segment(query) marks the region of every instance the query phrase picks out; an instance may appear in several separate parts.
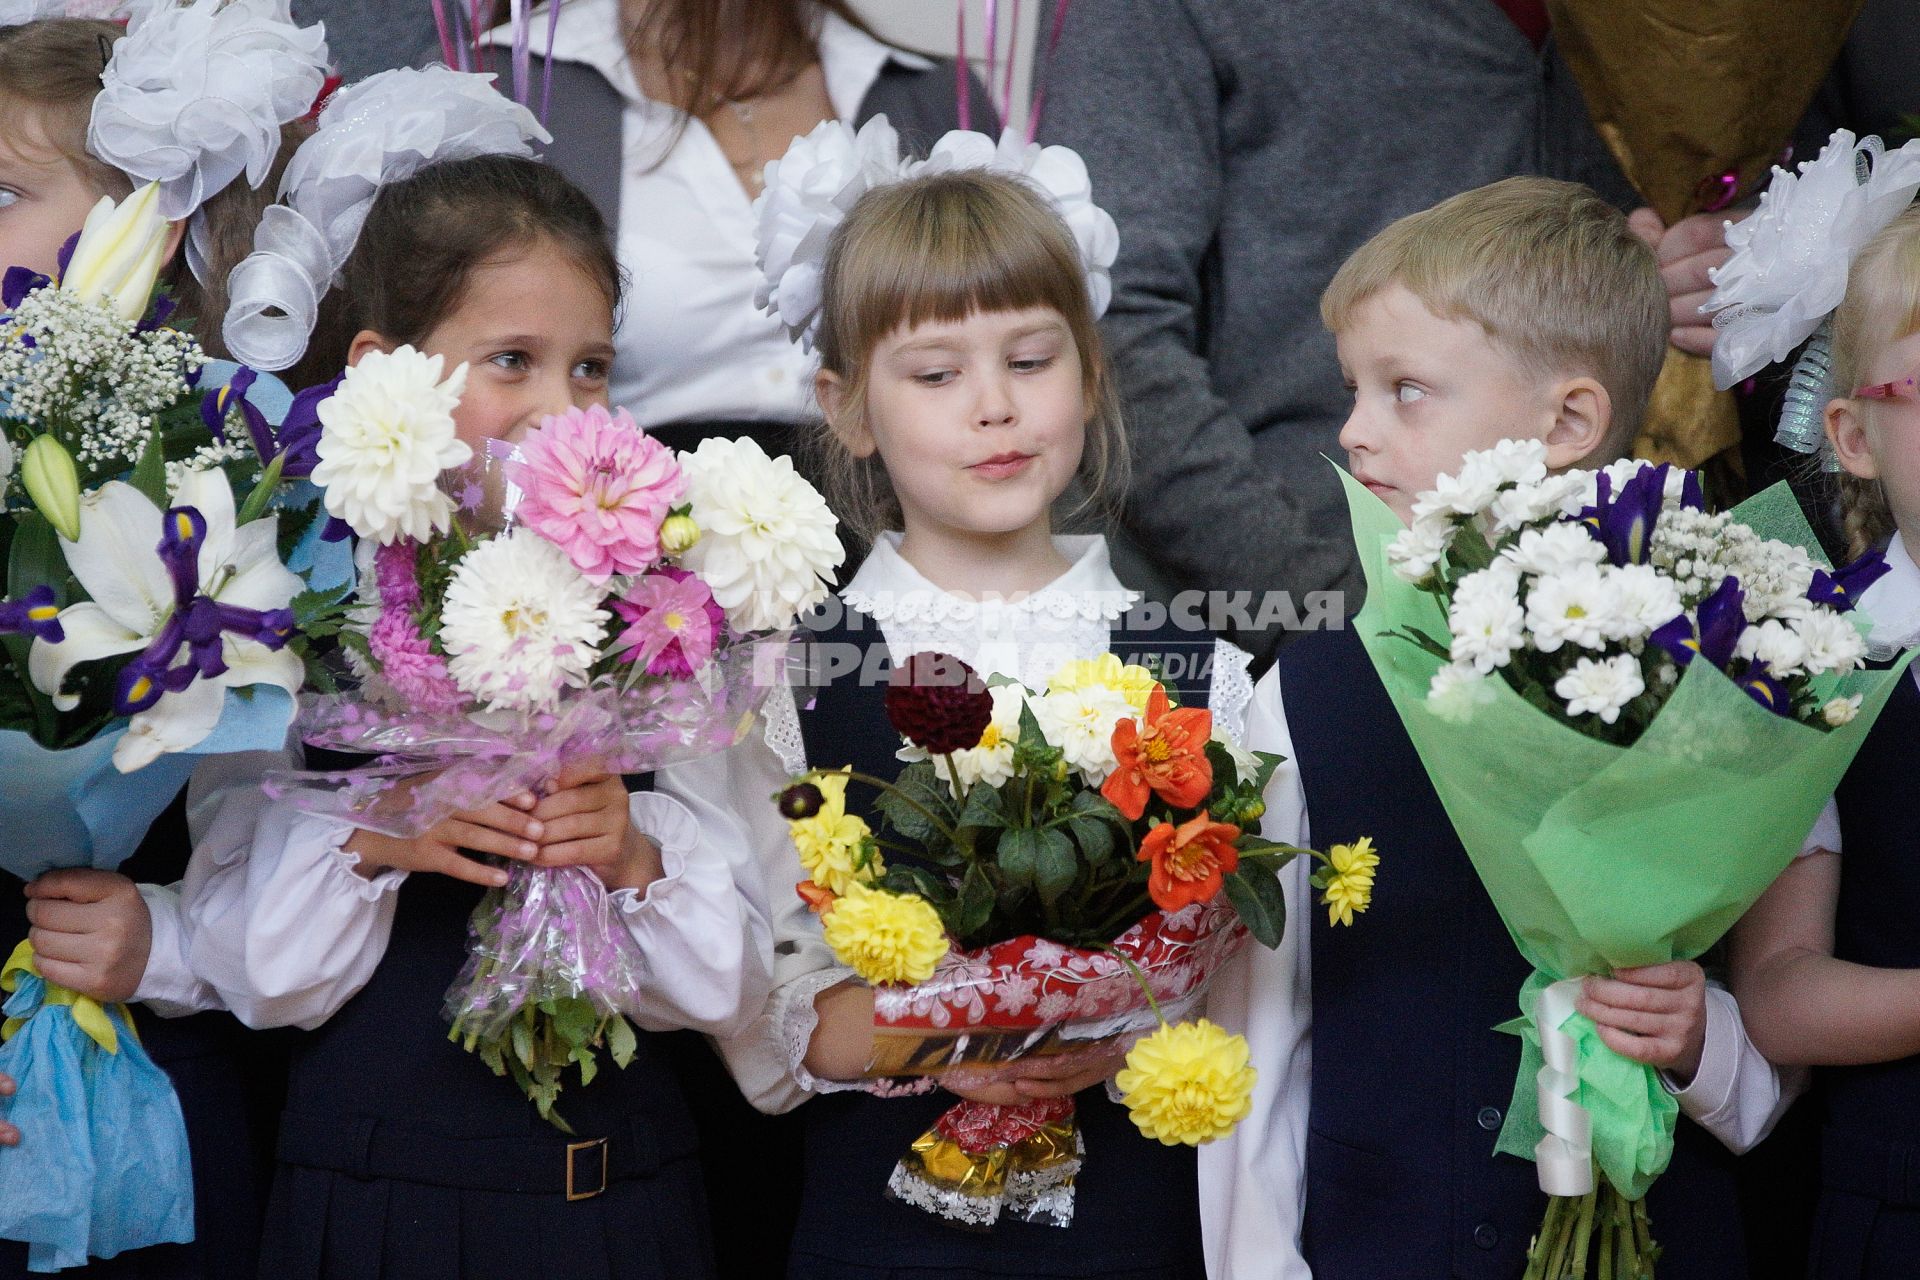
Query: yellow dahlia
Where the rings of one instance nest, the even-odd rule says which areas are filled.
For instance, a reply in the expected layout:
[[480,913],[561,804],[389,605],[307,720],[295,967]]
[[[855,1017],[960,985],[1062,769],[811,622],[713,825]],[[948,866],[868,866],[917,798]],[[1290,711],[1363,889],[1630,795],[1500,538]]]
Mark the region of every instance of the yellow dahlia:
[[1256,1071],[1249,1064],[1249,1046],[1242,1036],[1231,1034],[1204,1018],[1196,1022],[1167,1025],[1136,1043],[1126,1056],[1126,1067],[1115,1076],[1132,1119],[1143,1134],[1166,1145],[1199,1145],[1224,1136],[1249,1112]]
[[1373,850],[1370,837],[1363,837],[1351,844],[1333,846],[1328,852],[1325,867],[1314,876],[1314,883],[1323,890],[1321,901],[1328,907],[1330,925],[1351,925],[1354,914],[1366,911],[1370,903],[1375,871],[1380,859]]
[[1137,714],[1144,714],[1151,694],[1159,682],[1151,670],[1141,666],[1125,664],[1113,653],[1104,653],[1095,658],[1070,661],[1057,670],[1048,680],[1048,692],[1053,693],[1084,691],[1090,689],[1110,689],[1120,694]]
[[948,939],[937,912],[921,897],[872,888],[855,881],[823,918],[825,940],[838,958],[869,983],[917,983],[929,978],[948,949]]
[[873,879],[884,873],[883,861],[871,845],[871,829],[861,817],[846,813],[845,794],[849,779],[845,771],[813,775],[811,780],[821,793],[822,803],[813,816],[789,822],[791,836],[801,862],[814,883],[840,896],[856,878]]

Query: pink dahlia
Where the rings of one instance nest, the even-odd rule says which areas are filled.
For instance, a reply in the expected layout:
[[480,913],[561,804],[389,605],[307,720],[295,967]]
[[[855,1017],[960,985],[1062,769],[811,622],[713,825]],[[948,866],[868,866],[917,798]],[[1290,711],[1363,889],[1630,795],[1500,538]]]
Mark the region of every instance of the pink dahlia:
[[660,558],[659,530],[666,517],[685,492],[686,481],[672,451],[646,434],[624,409],[611,414],[602,406],[549,417],[521,443],[523,462],[514,478],[525,492],[515,517],[542,537],[560,546],[583,574],[598,582],[614,574],[642,572]]
[[688,678],[708,661],[724,629],[725,614],[705,582],[689,572],[669,566],[635,580],[623,598],[612,603],[613,609],[629,624],[616,641],[623,660],[643,667],[649,675]]

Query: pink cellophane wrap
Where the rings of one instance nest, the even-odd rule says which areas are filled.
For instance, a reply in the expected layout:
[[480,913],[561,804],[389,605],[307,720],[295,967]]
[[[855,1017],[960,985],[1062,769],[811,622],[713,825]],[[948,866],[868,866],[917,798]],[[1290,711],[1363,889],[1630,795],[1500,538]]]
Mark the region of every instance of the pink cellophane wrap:
[[[1246,931],[1224,900],[1148,915],[1112,944],[1139,970],[1161,1009],[1156,1015],[1129,966],[1107,951],[1073,948],[1027,934],[972,951],[951,951],[928,981],[912,986],[883,985],[874,990],[876,1046],[869,1076],[933,1075],[963,1067],[970,1082],[988,1083],[1014,1074],[996,1067],[1035,1055],[1104,1054],[1116,1038],[1124,1044],[1186,1014],[1199,1003],[1211,979],[1247,939]],[[895,1167],[887,1194],[964,1226],[987,1229],[1004,1213],[1020,1220],[1066,1226],[1073,1216],[1073,1183],[1083,1152],[1070,1097],[1013,1107],[962,1101],[950,1108]]]

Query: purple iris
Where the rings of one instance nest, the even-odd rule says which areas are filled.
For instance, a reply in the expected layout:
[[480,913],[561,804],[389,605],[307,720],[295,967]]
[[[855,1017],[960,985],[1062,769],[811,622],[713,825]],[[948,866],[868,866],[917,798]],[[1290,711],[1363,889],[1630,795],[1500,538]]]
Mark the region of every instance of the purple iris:
[[64,638],[64,630],[58,619],[58,607],[52,586],[42,584],[17,600],[0,601],[0,633],[28,633],[36,638],[59,644]]
[[1778,715],[1792,715],[1793,707],[1791,693],[1785,684],[1770,673],[1765,662],[1756,662],[1750,666],[1746,673],[1735,681],[1758,703]]
[[29,293],[47,286],[51,283],[48,277],[25,267],[14,266],[6,269],[4,276],[0,276],[0,305],[10,312],[17,309]]
[[306,390],[295,397],[278,432],[271,428],[264,414],[246,396],[259,375],[252,369],[242,366],[226,386],[204,393],[201,403],[202,422],[219,438],[226,439],[225,426],[230,410],[237,405],[254,449],[263,462],[270,462],[276,456],[283,457],[281,475],[286,478],[308,477],[318,462],[317,447],[321,431],[316,407],[337,389],[339,380]]
[[1578,519],[1589,525],[1595,538],[1606,547],[1611,565],[1645,564],[1650,550],[1651,535],[1663,508],[1668,464],[1644,466],[1622,485],[1617,496],[1611,493],[1611,478],[1603,471],[1596,476],[1596,498],[1593,506],[1583,509]]
[[[198,592],[198,555],[206,536],[206,519],[193,507],[178,507],[165,512],[163,538],[156,551],[166,567],[174,590],[174,609],[147,647],[122,670],[116,682],[115,711],[126,716],[151,708],[164,693],[184,691],[196,677],[217,677],[227,670],[222,650],[225,633],[233,633],[277,651],[288,641],[294,621],[291,609],[263,611],[222,603]],[[177,667],[173,664],[184,646],[189,660]]]
[[136,332],[147,332],[155,330],[164,325],[177,308],[177,300],[163,292],[155,298],[146,315],[136,326]]
[[1815,570],[1806,596],[1812,603],[1826,605],[1844,613],[1853,609],[1864,591],[1890,569],[1882,552],[1875,550],[1862,555],[1847,565],[1830,573],[1823,570]]
[[80,232],[76,232],[64,242],[58,253],[54,279],[64,279],[69,267],[71,259],[76,250],[80,236]]
[[1684,669],[1696,655],[1704,657],[1713,665],[1724,670],[1731,664],[1739,638],[1747,626],[1744,614],[1744,593],[1735,577],[1729,575],[1697,608],[1698,632],[1694,619],[1683,613],[1653,632],[1651,639],[1662,648]]

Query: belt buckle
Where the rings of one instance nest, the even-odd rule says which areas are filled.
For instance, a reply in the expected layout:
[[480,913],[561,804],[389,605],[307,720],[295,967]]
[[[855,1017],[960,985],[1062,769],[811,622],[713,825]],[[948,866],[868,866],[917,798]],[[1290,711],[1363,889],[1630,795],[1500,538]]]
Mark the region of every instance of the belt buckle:
[[[569,1143],[566,1148],[566,1200],[570,1202],[591,1199],[603,1193],[607,1184],[608,1162],[608,1138],[602,1138],[586,1141]],[[598,1183],[589,1189],[578,1189],[576,1177],[577,1157],[583,1152],[591,1152],[597,1150],[599,1154]]]

